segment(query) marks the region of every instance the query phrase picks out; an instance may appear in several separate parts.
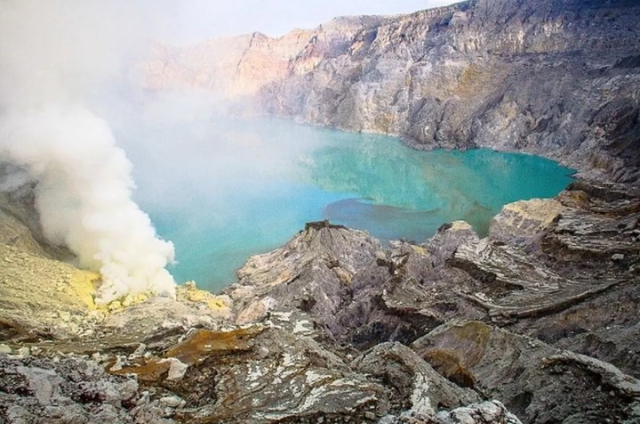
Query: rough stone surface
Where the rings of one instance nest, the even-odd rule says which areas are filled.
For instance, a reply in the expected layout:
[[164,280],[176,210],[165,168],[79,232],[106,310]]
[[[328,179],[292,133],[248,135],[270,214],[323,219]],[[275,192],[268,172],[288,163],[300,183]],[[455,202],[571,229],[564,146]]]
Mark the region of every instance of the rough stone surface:
[[[512,416],[489,404],[467,406],[485,399],[497,399],[525,423],[602,421],[631,422],[638,419],[639,317],[640,294],[638,284],[640,194],[634,186],[576,182],[554,200],[537,200],[507,205],[494,220],[488,237],[481,239],[464,221],[443,225],[434,237],[421,245],[395,241],[385,248],[368,234],[323,222],[311,223],[282,248],[251,259],[239,273],[240,280],[221,297],[201,292],[192,284],[179,288],[177,301],[161,298],[99,310],[81,302],[58,305],[56,296],[44,299],[35,313],[29,300],[48,295],[37,286],[25,295],[5,280],[2,290],[14,290],[16,308],[3,310],[15,322],[30,322],[29,331],[17,331],[15,323],[2,328],[7,373],[0,375],[0,414],[9,422],[28,422],[41,415],[51,422],[86,421],[93,414],[111,422],[318,422],[453,422],[514,422]],[[73,268],[39,252],[5,244],[8,270],[20,279],[29,274],[34,283],[51,277],[51,269]],[[73,368],[108,370],[94,375],[98,402],[72,396],[67,381]],[[46,332],[48,310],[56,309],[55,322],[74,324],[83,330]]]
[[451,322],[437,329],[412,344],[412,348],[422,357],[437,364],[442,373],[455,381],[463,377],[467,379],[482,393],[492,398],[500,399],[509,409],[526,422],[582,422],[589,421],[604,422],[608,419],[618,422],[637,417],[633,411],[638,402],[637,396],[638,380],[623,373],[613,366],[591,358],[558,350],[538,340],[518,335],[477,322]]
[[435,421],[439,424],[461,424],[465,423],[474,424],[488,423],[513,424],[521,424],[520,420],[506,409],[499,401],[491,401],[470,405],[466,407],[456,409],[452,411],[438,413]]
[[234,103],[233,110],[246,109],[247,104],[257,111],[352,131],[373,132],[403,136],[410,145],[423,149],[489,147],[500,150],[524,151],[557,159],[591,175],[622,181],[637,181],[639,156],[640,70],[637,52],[640,45],[640,7],[632,0],[596,1],[559,0],[476,0],[395,17],[340,18],[312,30],[295,31],[276,39],[257,34],[210,41],[181,49],[158,46],[155,59],[143,65],[151,88],[200,87],[225,97]]
[[[292,322],[300,320],[328,330],[332,338],[364,350],[390,340],[408,343],[420,340],[441,324],[452,325],[454,319],[465,318],[501,326],[511,331],[498,330],[478,321],[461,327],[457,334],[464,342],[459,348],[471,356],[465,359],[456,356],[449,347],[421,352],[423,358],[454,383],[500,400],[527,422],[594,416],[633,420],[633,396],[616,389],[610,393],[599,386],[603,376],[574,361],[567,371],[572,378],[565,378],[557,367],[543,368],[543,358],[558,356],[561,349],[572,348],[583,355],[594,355],[602,361],[613,362],[628,378],[637,375],[638,287],[637,265],[640,244],[634,239],[638,221],[638,191],[627,186],[593,184],[581,181],[572,185],[555,200],[537,200],[507,205],[494,220],[488,238],[480,239],[467,224],[459,222],[443,226],[431,240],[420,246],[402,242],[392,243],[389,248],[375,253],[375,260],[363,261],[353,271],[348,292],[343,290],[339,308],[327,311],[323,305],[306,309],[300,305],[286,318]],[[479,376],[472,370],[496,333],[503,338],[496,342],[495,356],[486,357],[488,368]],[[336,228],[324,228],[329,233],[340,230],[343,251],[349,243],[353,249],[360,249],[359,234]],[[498,356],[508,353],[512,344],[516,350],[514,363],[500,361]],[[611,252],[625,251],[624,264],[611,261]],[[300,276],[301,287],[317,284],[319,280]],[[276,268],[279,262],[261,262],[264,273]],[[579,394],[569,395],[572,385],[590,386]],[[257,300],[276,298],[270,290],[261,293]],[[335,315],[332,326],[326,326],[324,316]],[[281,257],[290,257],[294,253],[280,250]],[[300,237],[310,237],[314,229],[308,229]],[[531,373],[531,379],[519,376],[526,370]],[[560,404],[553,401],[559,397],[567,401]],[[233,300],[242,305],[241,294]]]
[[[98,274],[80,270],[68,264],[57,260],[64,256],[59,249],[44,243],[39,233],[38,217],[34,210],[32,202],[32,193],[30,188],[21,188],[12,192],[0,192],[0,282],[0,341],[16,338],[27,340],[42,337],[69,337],[83,333],[87,326],[101,318],[101,313],[96,310],[95,303],[92,295],[99,280]],[[6,165],[0,164],[0,182],[5,177]]]
[[441,376],[427,363],[406,346],[398,343],[382,343],[358,357],[353,362],[350,366],[360,372],[374,377],[381,382],[387,382],[388,389],[391,393],[392,409],[395,414],[405,411],[405,415],[426,416],[433,416],[438,408],[452,408],[469,404],[479,400],[478,395],[471,390],[458,387]]
[[16,359],[0,354],[0,417],[10,423],[89,423],[98,422],[121,423],[174,423],[173,419],[168,418],[165,410],[159,402],[152,401],[139,390],[139,385],[133,377],[122,377],[110,376],[94,362],[71,357],[50,359],[43,358]]
[[[0,196],[0,422],[227,423],[519,423],[640,422],[640,188],[638,184],[640,9],[635,1],[477,0],[405,16],[337,19],[314,30],[293,32],[276,40],[257,34],[185,48],[157,47],[157,58],[146,65],[151,89],[186,85],[210,89],[234,100],[237,113],[257,100],[257,110],[350,130],[399,134],[417,148],[466,148],[480,146],[542,154],[580,168],[580,178],[554,199],[537,199],[506,205],[493,221],[488,236],[482,239],[465,221],[445,224],[423,245],[398,240],[385,246],[366,233],[323,222],[310,223],[282,248],[251,258],[222,297],[204,293],[191,284],[178,289],[177,299],[125,299],[98,310],[93,302],[97,277],[60,261],[69,257],[66,249],[45,244],[33,208],[32,185],[26,184]],[[8,164],[0,164],[0,176],[13,171]]]
[[306,312],[312,312],[320,324],[337,331],[336,316],[343,305],[343,298],[347,297],[351,291],[353,275],[356,271],[375,261],[376,253],[382,250],[380,242],[365,233],[334,226],[328,223],[320,223],[316,226],[310,226],[281,248],[267,254],[252,257],[238,272],[239,281],[223,291],[234,301],[240,323],[250,318],[265,317],[270,310],[287,312],[297,309]]
[[520,201],[505,205],[500,213],[493,218],[490,228],[490,232],[492,241],[518,246],[531,244],[534,238],[540,236],[558,219],[565,208],[560,202],[554,199],[531,199],[533,200]]

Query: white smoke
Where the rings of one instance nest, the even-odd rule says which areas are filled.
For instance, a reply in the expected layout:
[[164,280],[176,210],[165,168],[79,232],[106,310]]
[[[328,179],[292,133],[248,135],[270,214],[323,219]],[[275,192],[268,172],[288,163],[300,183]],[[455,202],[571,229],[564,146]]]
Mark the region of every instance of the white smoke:
[[141,39],[135,12],[128,9],[127,2],[114,0],[0,0],[0,160],[12,162],[24,168],[36,181],[36,203],[45,235],[51,242],[66,245],[78,256],[81,266],[98,271],[104,276],[97,302],[106,303],[124,296],[150,292],[161,295],[175,296],[175,283],[164,267],[173,260],[173,245],[158,238],[149,218],[131,199],[133,186],[131,164],[116,143],[108,122],[97,115],[99,99],[111,86],[112,81],[122,80],[126,56],[135,53],[136,41]]

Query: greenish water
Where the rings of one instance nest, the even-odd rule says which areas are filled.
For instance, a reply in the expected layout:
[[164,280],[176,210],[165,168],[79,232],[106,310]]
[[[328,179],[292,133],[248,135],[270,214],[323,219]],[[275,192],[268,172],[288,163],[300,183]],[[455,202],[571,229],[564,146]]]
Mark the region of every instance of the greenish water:
[[170,269],[178,281],[196,280],[201,287],[216,291],[234,281],[234,273],[250,255],[266,252],[286,242],[309,221],[329,219],[333,222],[366,230],[384,240],[402,238],[423,242],[443,223],[463,219],[472,224],[480,234],[485,234],[491,219],[504,204],[522,199],[554,196],[571,181],[571,170],[549,160],[528,155],[499,153],[488,150],[419,152],[408,148],[392,137],[346,133],[328,129],[296,125],[286,121],[265,119],[248,121],[238,120],[143,125],[127,137],[154,141],[150,143],[132,143],[126,150],[134,165],[138,187],[136,197],[142,208],[150,214],[161,236],[175,243],[178,263]]

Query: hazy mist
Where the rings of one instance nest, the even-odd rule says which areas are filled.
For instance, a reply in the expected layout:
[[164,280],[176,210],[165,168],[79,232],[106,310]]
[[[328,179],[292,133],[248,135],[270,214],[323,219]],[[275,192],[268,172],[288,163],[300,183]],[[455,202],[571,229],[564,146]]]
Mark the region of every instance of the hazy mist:
[[[124,296],[147,292],[175,296],[175,282],[166,268],[174,259],[173,243],[159,238],[147,214],[132,200],[137,197],[148,204],[164,202],[169,210],[181,199],[166,200],[166,188],[181,184],[175,192],[187,196],[213,196],[249,190],[243,179],[275,178],[293,171],[290,166],[314,144],[289,141],[286,149],[274,150],[240,128],[226,127],[222,132],[211,122],[220,106],[211,96],[193,92],[148,94],[141,90],[135,64],[143,62],[151,41],[180,42],[259,30],[278,36],[289,28],[314,26],[341,14],[406,12],[438,5],[440,1],[404,1],[394,9],[365,7],[365,2],[328,2],[321,10],[286,1],[211,2],[97,0],[1,0],[0,7],[0,161],[19,166],[13,177],[0,183],[1,190],[14,190],[27,183],[36,182],[35,195],[44,234],[53,243],[66,245],[77,255],[80,266],[99,271],[104,279],[97,301],[104,304]],[[233,209],[218,203],[215,210],[206,210],[212,217],[233,215]],[[192,164],[188,174],[171,164],[184,160]],[[195,181],[210,180],[206,194]],[[133,175],[145,186],[136,193]],[[135,172],[128,155],[136,160]]]
[[54,243],[67,245],[78,257],[80,265],[100,272],[104,280],[98,300],[102,304],[126,295],[150,291],[159,294],[174,296],[174,280],[165,268],[174,256],[172,243],[158,239],[149,218],[131,199],[133,184],[131,165],[122,149],[117,145],[109,123],[94,111],[103,109],[102,98],[125,79],[130,59],[144,46],[145,32],[139,32],[139,11],[129,8],[126,2],[69,0],[52,1],[16,0],[2,2],[0,16],[0,159],[22,166],[37,183],[35,190],[36,202],[45,236]]

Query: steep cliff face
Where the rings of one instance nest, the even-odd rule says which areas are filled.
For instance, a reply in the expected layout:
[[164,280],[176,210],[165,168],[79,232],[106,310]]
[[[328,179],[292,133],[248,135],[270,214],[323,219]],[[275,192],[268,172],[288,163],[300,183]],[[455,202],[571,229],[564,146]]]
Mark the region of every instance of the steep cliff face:
[[[54,260],[65,257],[65,251],[43,244],[29,186],[0,195],[0,422],[180,422],[261,423],[312,422],[517,424],[522,422],[640,422],[640,189],[632,184],[599,184],[577,180],[555,199],[537,199],[509,204],[493,220],[488,237],[481,239],[465,221],[444,224],[435,236],[422,245],[398,241],[387,247],[365,233],[324,222],[311,223],[282,248],[249,259],[223,297],[201,292],[191,284],[178,288],[177,299],[153,298],[142,303],[95,309],[95,276]],[[145,65],[149,89],[196,87],[261,111],[356,131],[372,131],[401,135],[418,148],[484,146],[543,154],[623,182],[637,183],[639,152],[640,7],[632,0],[474,0],[466,3],[400,17],[344,18],[310,31],[297,31],[275,40],[259,34],[207,42],[185,49],[157,46],[156,58]]]
[[152,90],[171,88],[195,88],[207,90],[227,100],[237,100],[247,97],[254,97],[264,87],[272,83],[281,81],[292,74],[304,74],[313,70],[321,60],[343,54],[350,45],[355,35],[364,28],[378,23],[385,18],[371,17],[346,17],[335,19],[329,23],[312,30],[295,30],[282,37],[274,39],[258,32],[252,34],[219,39],[211,39],[191,46],[180,48],[157,44],[153,46],[152,59],[141,66],[146,78],[146,87]]
[[634,178],[622,162],[638,162],[638,112],[640,81],[635,53],[640,45],[640,9],[629,2],[523,1],[484,0],[460,4],[456,7],[418,13],[386,21],[362,31],[344,54],[336,58],[327,58],[308,74],[288,78],[265,88],[262,94],[265,107],[272,113],[300,117],[303,121],[335,126],[349,130],[388,133],[407,137],[418,147],[465,148],[479,146],[547,155],[583,169],[599,169],[621,180]]
[[[401,136],[417,148],[464,148],[481,147],[530,152],[562,160],[566,164],[620,181],[637,181],[640,92],[640,5],[630,0],[590,1],[564,0],[513,1],[501,0],[476,0],[402,16],[340,19],[310,31],[296,31],[278,39],[255,35],[206,43],[182,50],[172,50],[159,56],[164,68],[149,64],[149,72],[155,76],[153,88],[186,85],[222,91],[227,98],[252,97],[259,111],[352,131],[376,132]],[[219,53],[218,45],[234,53]],[[218,52],[224,59],[213,58]]]

